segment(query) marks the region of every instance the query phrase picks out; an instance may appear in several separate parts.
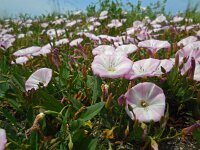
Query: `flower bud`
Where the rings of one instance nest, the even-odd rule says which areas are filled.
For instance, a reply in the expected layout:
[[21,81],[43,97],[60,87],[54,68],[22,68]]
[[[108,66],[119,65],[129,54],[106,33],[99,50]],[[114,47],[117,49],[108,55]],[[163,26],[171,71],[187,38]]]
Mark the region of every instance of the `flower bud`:
[[193,80],[194,79],[194,75],[196,63],[194,58],[192,56],[191,61],[191,67],[189,73],[189,78]]
[[102,84],[101,87],[102,93],[102,97],[101,95],[102,100],[106,100],[108,97],[108,90],[109,86],[106,84]]
[[72,139],[70,134],[69,137],[69,141],[68,146],[69,150],[72,150],[73,148],[73,144]]
[[175,66],[178,67],[179,65],[179,57],[178,53],[175,57]]
[[193,132],[193,130],[198,129],[196,128],[200,128],[200,120],[198,121],[194,124],[186,128],[185,127],[182,131],[184,137],[185,136]]
[[50,59],[51,63],[55,65],[57,68],[58,69],[60,67],[61,63],[59,56],[59,50],[60,49],[56,48],[52,51],[54,52],[50,54]]
[[117,99],[119,100],[117,100],[119,105],[121,105],[125,104],[126,100],[126,98],[124,94],[123,94]]
[[124,134],[125,132],[125,137],[127,137],[129,133],[129,123],[126,128]]
[[83,63],[82,65],[82,70],[83,78],[86,79],[87,79],[87,72],[86,67]]
[[107,99],[105,106],[107,109],[109,107],[111,102],[113,99],[112,93],[110,93]]

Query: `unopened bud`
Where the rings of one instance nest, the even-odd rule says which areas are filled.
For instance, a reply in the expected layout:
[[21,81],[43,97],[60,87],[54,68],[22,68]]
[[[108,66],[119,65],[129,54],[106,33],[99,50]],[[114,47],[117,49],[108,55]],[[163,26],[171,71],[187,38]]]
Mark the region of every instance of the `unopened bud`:
[[86,67],[83,63],[82,65],[82,70],[83,78],[86,79],[87,79],[87,72]]
[[50,59],[52,64],[54,64],[58,69],[60,67],[61,63],[59,56],[59,50],[60,49],[56,48],[52,51],[54,52],[50,54]]
[[26,132],[26,136],[30,135],[32,132],[32,131],[37,130],[38,130],[40,126],[39,123],[44,117],[46,115],[43,113],[41,113],[37,115],[31,128],[29,128]]
[[69,150],[72,150],[73,148],[73,144],[72,139],[70,134],[69,137],[69,141],[68,146]]
[[107,109],[109,107],[113,99],[112,93],[110,93],[107,99],[105,106]]
[[200,120],[198,121],[194,124],[186,128],[185,127],[182,131],[184,137],[185,136],[193,132],[193,130],[198,129],[196,128],[200,128]]
[[178,53],[175,57],[175,66],[178,67],[179,65],[179,57]]
[[124,94],[123,94],[117,99],[119,100],[117,100],[119,105],[121,105],[125,104],[126,100],[126,98]]
[[108,96],[108,90],[109,86],[106,84],[102,84],[101,87],[102,93],[102,97],[101,95],[102,99],[103,100],[107,100]]
[[129,133],[129,123],[126,128],[124,134],[125,132],[125,137],[127,137]]
[[189,78],[193,80],[194,79],[194,75],[196,63],[194,58],[192,56],[191,61],[191,67],[189,73]]

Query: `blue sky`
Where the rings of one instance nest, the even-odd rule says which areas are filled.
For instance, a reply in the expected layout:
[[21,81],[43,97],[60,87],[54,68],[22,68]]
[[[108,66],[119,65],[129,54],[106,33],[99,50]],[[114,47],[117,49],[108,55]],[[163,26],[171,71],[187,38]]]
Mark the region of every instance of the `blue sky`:
[[[21,13],[26,13],[34,16],[35,15],[47,14],[55,10],[59,10],[63,11],[70,10],[84,9],[92,2],[97,4],[98,0],[0,0],[0,16],[11,16],[15,17]],[[193,2],[192,3],[192,4],[200,2],[200,0],[167,0],[166,10],[171,12],[174,14],[179,11],[184,11],[189,1]],[[157,1],[159,0],[142,0],[142,5],[145,6],[149,5],[149,4]],[[132,2],[136,4],[138,0],[121,0],[125,3],[129,1]]]

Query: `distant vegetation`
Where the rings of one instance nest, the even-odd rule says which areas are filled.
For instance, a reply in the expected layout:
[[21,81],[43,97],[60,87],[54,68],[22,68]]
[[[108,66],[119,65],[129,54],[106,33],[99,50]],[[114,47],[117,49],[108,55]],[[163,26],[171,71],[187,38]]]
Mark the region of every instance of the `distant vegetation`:
[[56,12],[52,14],[39,16],[33,18],[23,14],[18,18],[0,19],[0,150],[6,149],[11,150],[39,150],[68,150],[107,150],[158,149],[180,149],[200,149],[200,16],[196,7],[188,7],[186,11],[175,16],[165,11],[165,0],[143,8],[140,1],[135,5],[129,2],[125,6],[121,1],[100,0],[98,6],[94,4],[89,5],[85,11],[77,11],[61,14],[56,11],[60,8],[58,1],[54,1]]

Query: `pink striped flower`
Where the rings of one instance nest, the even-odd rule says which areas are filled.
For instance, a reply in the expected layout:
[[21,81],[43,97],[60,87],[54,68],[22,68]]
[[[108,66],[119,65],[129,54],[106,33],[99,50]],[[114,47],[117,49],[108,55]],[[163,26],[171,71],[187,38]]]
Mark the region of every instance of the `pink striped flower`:
[[121,45],[117,47],[115,51],[119,53],[124,53],[126,55],[130,54],[136,51],[137,51],[138,48],[136,48],[138,47],[132,44],[127,44],[129,45]]
[[37,46],[32,46],[30,47],[26,47],[28,48],[21,49],[13,53],[14,56],[27,56],[32,55],[32,54],[37,52],[40,51],[41,47]]
[[72,41],[71,41],[69,45],[72,47],[73,46],[78,46],[80,44],[82,44],[80,43],[84,40],[81,38],[77,38],[79,39],[76,39]]
[[200,66],[199,62],[196,61],[194,75],[194,80],[199,81],[200,81]]
[[95,56],[95,57],[92,63],[92,69],[94,74],[100,76],[100,77],[115,78],[123,77],[125,74],[129,72],[132,66],[133,62],[129,59],[126,57],[122,55],[119,55],[114,53],[113,55],[109,55],[103,54]]
[[198,40],[196,36],[191,36],[187,37],[181,40],[177,43],[178,46],[182,46],[181,45],[185,46],[189,44],[197,41]]
[[94,55],[98,55],[102,54],[111,55],[115,52],[115,48],[113,46],[107,45],[101,45],[97,47],[92,50],[92,54]]
[[162,116],[164,115],[165,109],[165,96],[162,89],[153,83],[149,82],[143,82],[145,83],[140,83],[136,85],[127,91],[125,95],[126,99],[126,105],[125,109],[130,118],[133,120],[137,119],[138,120],[141,122],[149,122],[152,120],[155,122],[159,121]]
[[195,41],[197,42],[193,42],[184,47],[178,51],[177,51],[176,55],[179,55],[179,64],[181,64],[182,63],[184,58],[188,58],[187,62],[186,62],[181,70],[181,74],[183,74],[188,71],[188,70],[191,66],[191,58],[194,58],[196,62],[200,61],[200,41]]
[[155,71],[154,74],[157,76],[159,76],[163,74],[161,67],[166,71],[166,73],[170,71],[174,65],[174,62],[172,60],[164,59],[162,60],[160,60],[160,64],[159,65]]
[[6,135],[6,131],[4,129],[0,129],[0,150],[4,150],[7,142]]
[[163,48],[170,48],[171,45],[170,44],[168,41],[154,40],[156,39],[152,39],[148,40],[142,41],[138,43],[138,47],[146,48],[153,54],[154,54],[159,50]]
[[24,56],[23,57],[19,57],[14,60],[16,61],[12,61],[11,64],[19,64],[23,65],[24,64],[28,61],[28,57]]
[[39,84],[42,83],[44,87],[46,87],[50,81],[52,77],[52,69],[46,68],[42,68],[40,69],[39,69],[32,74],[28,79],[25,84],[26,91],[28,91],[32,89],[33,87],[36,91],[39,88]]
[[129,79],[130,80],[140,77],[151,76],[155,76],[155,72],[158,67],[160,64],[160,60],[151,58],[147,59],[145,59],[134,62],[132,68],[125,76],[125,78]]

